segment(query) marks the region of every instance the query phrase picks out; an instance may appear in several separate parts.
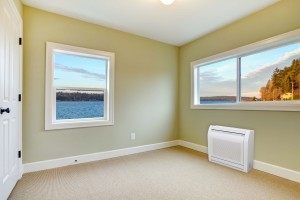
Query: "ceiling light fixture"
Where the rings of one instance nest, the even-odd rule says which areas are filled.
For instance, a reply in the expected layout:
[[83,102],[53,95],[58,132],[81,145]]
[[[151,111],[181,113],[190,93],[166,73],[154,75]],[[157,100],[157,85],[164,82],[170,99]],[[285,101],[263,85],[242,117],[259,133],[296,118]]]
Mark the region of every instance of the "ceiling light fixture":
[[168,5],[172,4],[175,0],[160,0],[163,4]]

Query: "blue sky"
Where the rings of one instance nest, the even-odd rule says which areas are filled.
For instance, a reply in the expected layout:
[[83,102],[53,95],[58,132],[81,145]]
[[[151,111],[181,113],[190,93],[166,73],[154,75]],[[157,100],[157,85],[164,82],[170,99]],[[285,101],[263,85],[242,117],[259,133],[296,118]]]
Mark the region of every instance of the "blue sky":
[[[243,57],[241,61],[241,71],[242,85],[241,83],[242,96],[254,97],[252,96],[260,97],[259,91],[261,87],[265,86],[268,80],[270,79],[273,72],[276,67],[282,69],[286,66],[290,65],[293,59],[300,58],[300,42],[295,44],[289,45],[282,47],[262,52],[249,56]],[[213,64],[202,66],[200,68],[200,90],[201,96],[230,96],[236,95],[236,58],[228,60]]]
[[58,88],[61,87],[69,87],[92,88],[106,88],[106,69],[107,61],[103,59],[100,59],[85,57],[70,55],[59,53],[55,53],[55,61],[54,82],[54,86]]

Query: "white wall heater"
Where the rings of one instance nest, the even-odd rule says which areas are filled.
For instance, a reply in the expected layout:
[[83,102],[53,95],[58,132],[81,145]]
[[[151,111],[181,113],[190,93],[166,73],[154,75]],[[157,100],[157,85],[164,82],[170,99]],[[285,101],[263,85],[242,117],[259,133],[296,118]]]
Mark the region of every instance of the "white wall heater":
[[213,162],[229,167],[248,173],[253,167],[253,162],[254,140],[254,131],[245,129],[210,125],[208,132],[208,149],[209,161]]

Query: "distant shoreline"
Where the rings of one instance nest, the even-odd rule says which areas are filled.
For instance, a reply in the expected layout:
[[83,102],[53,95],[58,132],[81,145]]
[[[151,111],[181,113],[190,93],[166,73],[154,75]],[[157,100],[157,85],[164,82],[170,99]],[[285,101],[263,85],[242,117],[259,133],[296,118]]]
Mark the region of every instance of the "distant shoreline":
[[67,92],[56,92],[56,100],[59,101],[76,101],[80,102],[95,101],[104,101],[104,94],[102,93],[87,93],[71,92],[73,93]]
[[102,102],[105,100],[90,100],[88,101],[84,100],[56,100],[56,102]]
[[[238,97],[234,96],[211,96],[209,97],[200,97],[200,101],[219,101],[232,102],[236,102],[236,98]],[[244,101],[261,101],[261,99],[260,98],[252,97],[241,97],[241,100]]]

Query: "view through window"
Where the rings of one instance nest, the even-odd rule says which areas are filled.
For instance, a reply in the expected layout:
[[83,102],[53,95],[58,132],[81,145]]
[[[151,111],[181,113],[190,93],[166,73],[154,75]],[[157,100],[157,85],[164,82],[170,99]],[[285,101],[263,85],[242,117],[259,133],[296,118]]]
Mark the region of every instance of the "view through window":
[[106,60],[59,53],[55,53],[54,85],[56,92],[56,120],[91,118],[103,118],[105,106],[104,106],[106,86],[107,62]]
[[202,66],[198,68],[199,72],[199,83],[198,81],[199,86],[200,104],[210,104],[231,103],[235,103],[237,96],[237,91],[236,87],[237,81],[236,58],[223,61],[219,62]]
[[279,48],[269,50],[241,58],[241,93],[243,101],[286,101],[299,100],[300,68],[300,42],[295,44],[289,45]]
[[[197,73],[196,79],[194,83],[197,89],[195,91],[196,99],[194,103],[199,105],[204,104],[223,104],[245,102],[284,102],[298,101],[300,98],[300,43],[295,43],[244,56],[231,58],[224,61],[213,62],[206,64],[199,64],[195,66],[194,73]],[[238,72],[241,75],[237,76]]]
[[114,53],[78,47],[50,42],[47,42],[46,76],[45,111],[45,130],[96,126],[113,125],[114,98]]

